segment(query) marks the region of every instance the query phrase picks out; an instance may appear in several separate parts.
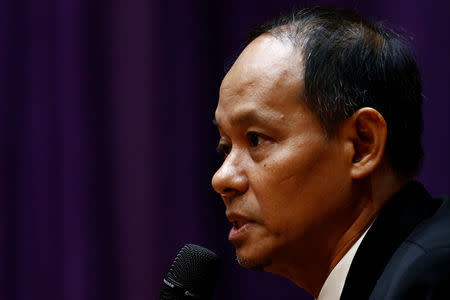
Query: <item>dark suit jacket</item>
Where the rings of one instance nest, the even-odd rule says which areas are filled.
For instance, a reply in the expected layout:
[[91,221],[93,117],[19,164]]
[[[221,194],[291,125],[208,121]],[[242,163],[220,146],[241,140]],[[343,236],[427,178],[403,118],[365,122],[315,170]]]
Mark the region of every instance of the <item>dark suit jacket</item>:
[[360,300],[369,299],[373,300],[408,299],[450,299],[450,206],[448,198],[433,199],[419,182],[410,182],[390,199],[380,212],[376,220],[367,233],[356,253],[347,276],[340,300]]

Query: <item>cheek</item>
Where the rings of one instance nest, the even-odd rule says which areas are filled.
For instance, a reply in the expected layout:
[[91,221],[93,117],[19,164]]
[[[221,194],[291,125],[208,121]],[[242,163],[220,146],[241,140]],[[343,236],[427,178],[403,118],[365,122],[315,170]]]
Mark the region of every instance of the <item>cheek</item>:
[[339,190],[342,181],[340,177],[341,168],[339,164],[339,156],[336,152],[329,148],[311,146],[302,151],[293,151],[279,152],[278,156],[262,164],[261,171],[255,181],[260,188],[254,191],[266,223],[274,232],[282,232],[296,226],[307,226],[316,218],[320,218],[321,212],[328,210],[328,202],[333,194]]
[[289,203],[291,199],[304,190],[314,186],[314,184],[321,185],[318,181],[313,179],[318,177],[323,173],[322,169],[326,166],[326,156],[322,149],[311,146],[309,147],[290,147],[281,151],[264,163],[262,168],[263,170],[257,178],[257,183],[266,194],[274,194],[280,196],[280,201],[274,201],[274,205],[279,205],[284,206]]
[[294,225],[296,219],[301,218],[298,214],[299,203],[298,195],[301,190],[303,179],[297,168],[292,168],[291,164],[283,164],[279,161],[272,164],[267,163],[264,168],[264,172],[260,172],[258,176],[254,179],[255,187],[253,190],[259,211],[258,213],[264,223],[267,230],[274,235],[280,235]]

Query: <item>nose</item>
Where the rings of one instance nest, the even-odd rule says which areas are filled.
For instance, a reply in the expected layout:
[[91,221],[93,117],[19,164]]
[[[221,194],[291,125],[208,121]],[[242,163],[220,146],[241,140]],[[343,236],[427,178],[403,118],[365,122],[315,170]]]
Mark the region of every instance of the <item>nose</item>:
[[243,194],[247,191],[249,183],[248,178],[245,171],[244,164],[237,151],[231,151],[224,161],[222,165],[216,172],[212,178],[212,185],[215,191],[221,195],[226,205],[235,197],[239,195]]

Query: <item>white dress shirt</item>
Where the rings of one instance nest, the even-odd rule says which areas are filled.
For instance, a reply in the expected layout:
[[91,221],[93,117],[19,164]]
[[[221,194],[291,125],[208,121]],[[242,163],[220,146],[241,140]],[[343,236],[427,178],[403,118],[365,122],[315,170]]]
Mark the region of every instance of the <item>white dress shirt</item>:
[[339,300],[341,295],[346,278],[352,261],[355,255],[358,248],[367,232],[371,226],[370,226],[353,245],[348,251],[341,259],[328,276],[323,285],[318,296],[317,300]]

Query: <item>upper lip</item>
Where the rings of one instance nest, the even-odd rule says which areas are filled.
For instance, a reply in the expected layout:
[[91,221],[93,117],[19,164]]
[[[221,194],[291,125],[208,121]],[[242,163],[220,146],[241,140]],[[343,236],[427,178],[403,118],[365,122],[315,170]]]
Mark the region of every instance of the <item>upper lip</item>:
[[226,216],[229,221],[234,225],[238,227],[240,227],[245,224],[250,222],[252,221],[248,218],[240,214],[232,212],[228,213],[226,213]]

